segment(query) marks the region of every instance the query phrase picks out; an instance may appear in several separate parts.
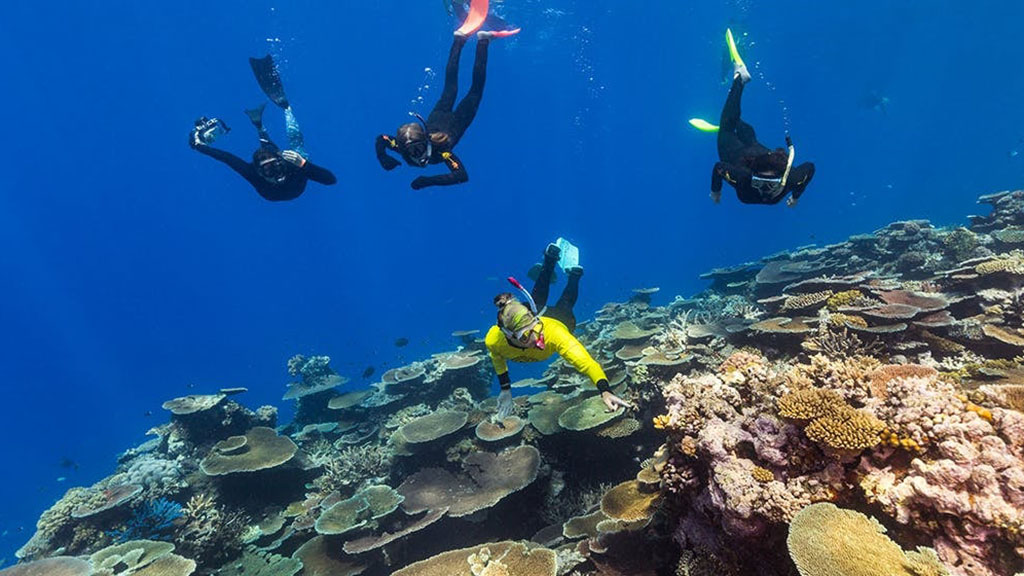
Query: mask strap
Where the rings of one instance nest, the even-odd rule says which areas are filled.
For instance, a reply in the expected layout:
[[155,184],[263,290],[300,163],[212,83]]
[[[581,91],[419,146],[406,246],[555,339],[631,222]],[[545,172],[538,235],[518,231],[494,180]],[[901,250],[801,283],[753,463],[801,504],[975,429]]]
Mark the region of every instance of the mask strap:
[[425,136],[427,146],[425,156],[416,159],[420,164],[425,165],[427,164],[432,156],[432,143],[429,131],[428,131],[426,122],[422,116],[415,112],[409,112],[409,115],[415,118],[422,128]]

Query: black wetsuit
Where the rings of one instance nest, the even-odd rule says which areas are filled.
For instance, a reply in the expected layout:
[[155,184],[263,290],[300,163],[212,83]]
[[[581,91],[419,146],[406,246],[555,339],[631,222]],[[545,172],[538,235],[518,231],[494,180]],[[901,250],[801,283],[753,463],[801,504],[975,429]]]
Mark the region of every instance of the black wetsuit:
[[[471,87],[459,104],[455,106],[458,89],[458,75],[461,52],[467,41],[467,37],[456,37],[452,45],[446,67],[444,87],[440,98],[426,120],[427,131],[432,135],[440,135],[442,138],[432,138],[432,152],[427,164],[445,164],[449,170],[447,174],[417,177],[411,184],[413,190],[432,186],[441,186],[465,183],[469,178],[466,169],[453,150],[474,119],[481,101],[485,84],[489,39],[478,40],[476,51]],[[396,138],[388,135],[381,135],[376,140],[376,154],[381,165],[388,171],[401,164],[387,154],[388,150],[398,151],[411,166],[422,167],[409,158]]]
[[728,182],[736,189],[739,201],[749,204],[777,204],[791,192],[794,200],[799,198],[812,178],[815,170],[813,163],[807,162],[792,168],[784,189],[771,194],[764,194],[753,187],[749,159],[771,153],[770,150],[757,141],[753,127],[741,119],[741,100],[744,83],[737,77],[733,83],[721,115],[717,143],[720,160],[714,167],[712,177],[712,192],[720,193],[723,179]]
[[[553,318],[563,323],[568,329],[570,333],[574,332],[576,324],[573,308],[578,298],[580,274],[567,274],[567,283],[557,303],[543,312],[543,316]],[[553,273],[559,257],[553,257],[546,254],[539,274],[532,290],[531,295],[539,311],[546,306]]]
[[300,168],[286,161],[282,160],[286,174],[285,179],[280,183],[271,182],[260,176],[255,165],[242,159],[234,154],[206,145],[200,145],[195,147],[199,152],[225,163],[249,182],[264,199],[271,201],[283,201],[292,200],[300,196],[304,192],[308,179],[326,185],[334,185],[337,181],[336,177],[328,170],[308,161]]

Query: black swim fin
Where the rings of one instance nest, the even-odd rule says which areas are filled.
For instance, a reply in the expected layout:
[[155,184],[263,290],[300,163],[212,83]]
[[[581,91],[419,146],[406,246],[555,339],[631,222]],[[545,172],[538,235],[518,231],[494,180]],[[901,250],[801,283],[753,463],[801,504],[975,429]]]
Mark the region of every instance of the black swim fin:
[[262,129],[262,119],[264,111],[266,104],[262,102],[259,106],[253,109],[246,109],[245,112],[249,118],[251,123],[258,129]]
[[272,56],[268,55],[262,58],[248,58],[254,74],[261,88],[270,100],[283,109],[289,108],[289,105],[277,67]]

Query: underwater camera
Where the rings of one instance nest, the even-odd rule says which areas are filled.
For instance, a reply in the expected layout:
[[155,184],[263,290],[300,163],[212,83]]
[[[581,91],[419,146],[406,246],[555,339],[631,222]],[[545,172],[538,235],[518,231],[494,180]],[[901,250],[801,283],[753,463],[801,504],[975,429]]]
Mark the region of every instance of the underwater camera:
[[209,145],[222,135],[230,131],[230,128],[221,120],[217,118],[208,118],[204,116],[195,120],[194,125],[198,136],[198,140],[204,144]]

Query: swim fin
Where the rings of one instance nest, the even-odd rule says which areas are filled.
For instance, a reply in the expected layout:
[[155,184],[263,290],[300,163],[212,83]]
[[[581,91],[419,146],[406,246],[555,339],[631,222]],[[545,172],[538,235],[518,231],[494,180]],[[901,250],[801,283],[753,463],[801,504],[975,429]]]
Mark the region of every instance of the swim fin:
[[691,118],[688,123],[700,131],[705,132],[713,133],[719,131],[719,126],[714,125],[702,119],[698,118]]
[[[536,282],[539,278],[543,266],[540,262],[532,266],[528,271],[527,275],[532,281]],[[550,283],[553,284],[557,281],[557,271],[552,271]]]
[[729,49],[730,57],[735,69],[735,73],[740,75],[740,76],[744,84],[751,79],[749,72],[738,51],[731,29],[727,28],[726,35],[726,41]]
[[245,112],[249,118],[251,123],[258,128],[262,128],[262,119],[266,104],[267,103],[261,103],[259,106],[253,109],[246,109]]
[[513,36],[517,34],[521,31],[521,27],[509,30],[495,30],[481,31],[480,34],[485,34],[489,38],[503,38]]
[[480,29],[487,17],[489,9],[489,0],[471,0],[469,12],[465,20],[461,26],[454,34],[461,36],[467,36],[475,32]]
[[277,67],[272,56],[268,55],[262,58],[248,58],[254,74],[261,88],[270,100],[283,109],[288,108],[289,105]]
[[555,243],[560,249],[559,265],[564,272],[570,269],[579,267],[579,249],[567,240],[563,238],[559,237]]

